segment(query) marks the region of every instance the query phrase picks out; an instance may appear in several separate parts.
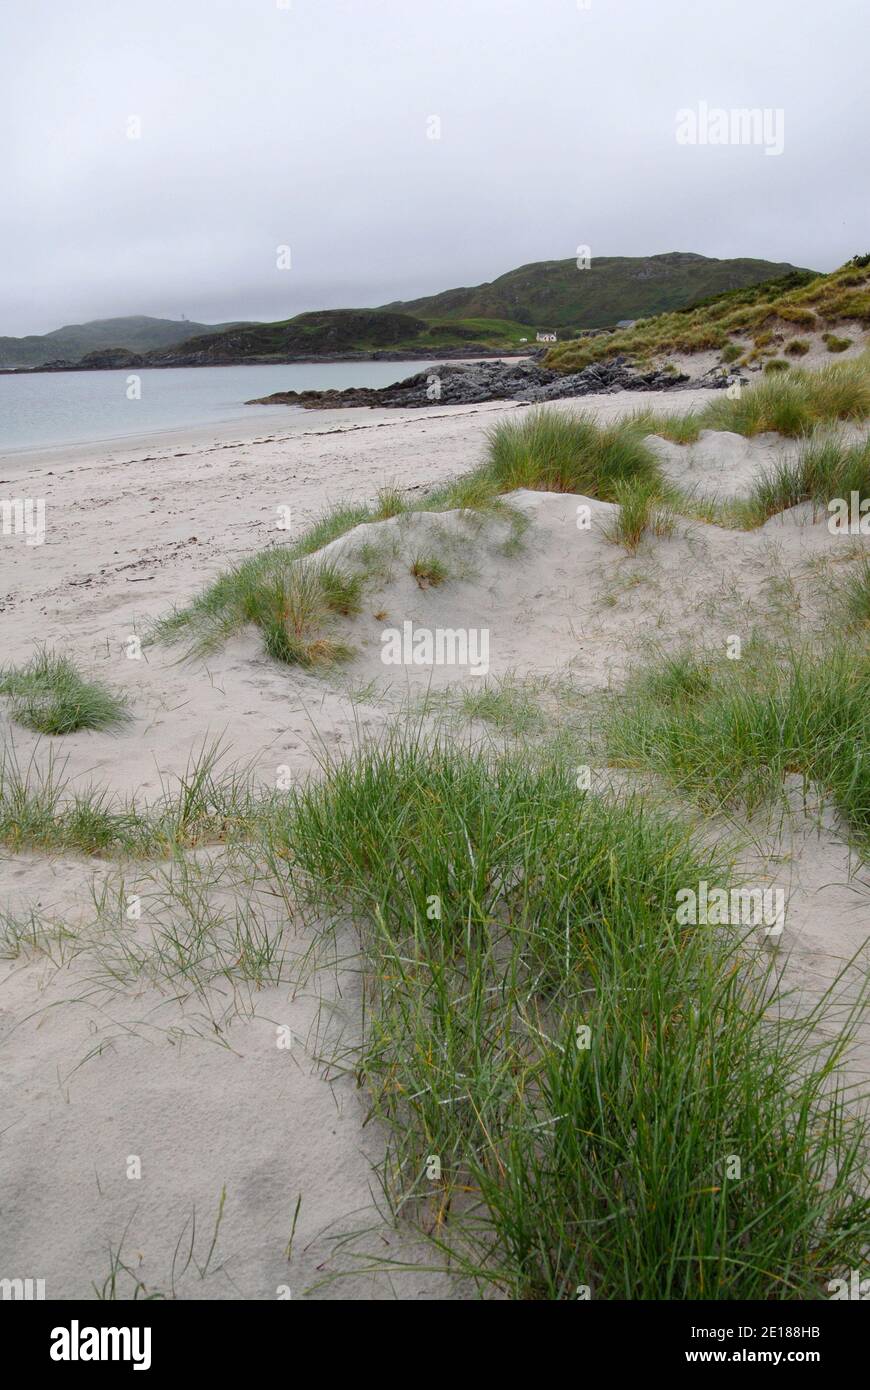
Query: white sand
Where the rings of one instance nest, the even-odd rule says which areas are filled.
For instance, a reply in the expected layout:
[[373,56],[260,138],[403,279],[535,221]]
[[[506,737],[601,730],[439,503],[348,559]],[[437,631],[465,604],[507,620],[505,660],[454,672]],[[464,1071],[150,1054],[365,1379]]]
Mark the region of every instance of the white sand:
[[[180,662],[178,650],[147,646],[142,660],[127,659],[125,641],[232,563],[305,527],[330,501],[371,499],[385,481],[416,489],[469,469],[481,458],[488,426],[521,407],[492,405],[411,412],[271,413],[240,439],[237,427],[155,441],[9,458],[0,463],[1,494],[47,499],[46,544],[26,547],[21,537],[2,539],[3,662],[24,662],[38,641],[51,644],[130,696],[135,721],[118,735],[81,733],[51,742],[74,786],[93,781],[119,795],[154,797],[208,736],[272,787],[282,767],[299,779],[312,770],[317,740],[333,751],[351,748],[355,729],[374,734],[410,695],[481,680],[464,672],[384,667],[381,634],[387,624],[488,628],[491,675],[567,674],[580,690],[597,691],[620,679],[647,643],[709,642],[791,620],[810,625],[823,615],[818,565],[844,561],[849,543],[801,513],[743,535],[680,520],[672,537],[650,541],[632,558],[606,540],[600,528],[614,509],[594,502],[592,530],[577,529],[577,508],[585,499],[527,492],[514,499],[532,521],[524,555],[505,556],[498,525],[477,532],[456,516],[382,523],[377,532],[397,538],[393,576],[347,627],[358,656],[345,670],[324,679],[270,662],[253,632],[234,639],[205,664]],[[398,1234],[372,1202],[383,1139],[373,1125],[362,1128],[366,1102],[352,1075],[320,1064],[354,1039],[359,1020],[352,936],[341,939],[345,965],[301,984],[160,989],[144,972],[132,985],[109,977],[114,940],[96,921],[93,892],[123,901],[139,891],[151,914],[165,921],[159,878],[164,869],[5,853],[0,860],[0,906],[65,922],[80,944],[52,960],[29,953],[0,964],[0,1066],[7,1081],[0,1138],[0,1276],[46,1278],[48,1297],[87,1296],[109,1273],[109,1252],[124,1238],[119,1296],[131,1296],[135,1279],[180,1297],[274,1298],[288,1285],[294,1297],[457,1297],[466,1293],[443,1274],[360,1272],[333,1238],[368,1229],[355,1248],[394,1260],[414,1254],[411,1233]],[[834,817],[796,809],[793,817],[757,828],[757,859],[791,894],[782,948],[796,982],[815,997],[865,939],[869,905]],[[656,444],[671,477],[721,496],[738,495],[788,444],[724,435],[691,448]],[[444,587],[420,589],[408,572],[408,561],[440,527],[458,574]],[[579,405],[604,420],[643,405],[673,411],[706,401],[707,393],[586,397]],[[245,894],[218,853],[198,855],[192,873],[229,916]],[[195,1208],[197,1261],[205,1261],[222,1187],[227,1206],[211,1268],[203,1279],[186,1259],[189,1226],[172,1276],[173,1251]],[[2,733],[21,765],[47,757],[47,745],[2,714]],[[287,978],[312,937],[292,919],[286,937]],[[273,928],[289,917],[287,904],[263,896],[252,907]],[[303,1198],[290,1261],[285,1254],[298,1193]],[[292,508],[292,531],[276,530],[279,507]],[[142,1179],[125,1176],[130,1154],[142,1157]],[[869,1071],[867,1034],[852,1066]],[[278,1026],[292,1030],[293,1047],[278,1048]]]

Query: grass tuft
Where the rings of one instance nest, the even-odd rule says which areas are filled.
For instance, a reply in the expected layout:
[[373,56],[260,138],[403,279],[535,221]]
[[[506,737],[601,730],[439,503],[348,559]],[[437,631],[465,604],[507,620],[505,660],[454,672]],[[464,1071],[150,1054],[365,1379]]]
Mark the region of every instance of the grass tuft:
[[637,423],[631,418],[600,427],[588,414],[536,409],[526,413],[521,420],[506,419],[490,430],[488,458],[480,474],[499,492],[510,492],[520,488],[577,494],[614,501],[616,486],[633,479],[654,480],[657,476],[656,460],[643,441]]
[[624,547],[629,554],[635,554],[644,536],[649,533],[663,538],[673,534],[675,519],[673,513],[662,499],[660,486],[656,480],[642,479],[618,484],[615,489],[615,497],[619,510],[604,530],[607,539]]
[[416,580],[419,588],[436,587],[446,582],[449,576],[448,568],[439,557],[430,553],[419,553],[413,560],[410,566],[410,573]]
[[195,651],[202,655],[214,650],[249,623],[261,629],[267,654],[284,663],[308,666],[329,664],[350,655],[349,648],[331,639],[328,630],[334,617],[356,614],[361,608],[362,576],[334,562],[306,560],[291,550],[273,549],[262,552],[219,577],[186,608],[158,624],[158,636],[173,641],[193,631]]
[[131,719],[124,697],[113,692],[99,682],[85,679],[69,658],[41,649],[25,666],[0,670],[0,694],[10,697],[9,715],[14,722],[42,734],[65,735],[84,729],[95,730],[118,729]]
[[855,628],[867,628],[870,624],[870,558],[866,553],[861,555],[856,565],[850,572],[840,588],[837,598],[849,626]]
[[[674,669],[673,659],[639,673],[614,703],[605,729],[609,757],[617,766],[649,768],[664,775],[708,809],[740,807],[750,814],[782,793],[787,774],[796,773],[835,803],[865,852],[870,848],[870,653],[843,646],[819,653],[795,648],[780,660],[769,654],[746,654],[739,663],[700,657],[692,664],[685,656]],[[683,679],[697,690],[692,698],[671,696]]]
[[745,526],[759,526],[772,516],[804,502],[812,502],[814,506],[824,510],[834,498],[849,499],[854,490],[864,497],[870,496],[870,439],[848,446],[835,434],[818,433],[803,441],[794,460],[781,461],[761,475],[755,482],[747,499],[738,509]]
[[829,353],[840,353],[846,351],[852,344],[852,339],[845,337],[840,337],[831,333],[824,333],[823,340]]

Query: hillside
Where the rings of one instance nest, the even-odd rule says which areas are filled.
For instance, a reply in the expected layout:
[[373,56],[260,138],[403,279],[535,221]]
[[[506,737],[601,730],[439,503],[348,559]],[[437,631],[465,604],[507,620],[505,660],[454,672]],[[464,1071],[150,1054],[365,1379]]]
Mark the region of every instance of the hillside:
[[207,325],[149,318],[120,318],[67,327],[39,337],[0,339],[0,366],[39,366],[48,362],[79,363],[86,367],[221,365],[380,355],[417,358],[522,352],[538,330],[556,331],[560,339],[573,338],[587,329],[610,327],[623,320],[678,310],[727,292],[790,274],[808,279],[814,274],[785,264],[749,259],[718,260],[691,253],[676,252],[647,258],[595,257],[587,270],[579,271],[574,260],[530,263],[481,286],[449,290],[427,298],[377,307],[308,311],[278,322]]
[[676,309],[713,295],[785,275],[797,269],[789,264],[742,258],[719,260],[688,252],[674,252],[648,257],[593,257],[589,269],[579,270],[574,259],[531,263],[504,274],[492,282],[469,288],[455,289],[420,299],[386,305],[386,309],[433,319],[507,319],[529,324],[536,328],[577,330],[612,326],[624,319],[644,317]]
[[563,372],[577,372],[597,361],[623,354],[635,363],[651,363],[670,355],[717,354],[722,365],[761,366],[775,360],[784,366],[787,358],[802,359],[814,350],[822,354],[861,351],[870,325],[870,257],[858,255],[828,276],[799,272],[736,291],[728,291],[692,308],[645,318],[626,330],[584,337],[556,345],[545,357],[545,365]]
[[426,298],[369,309],[343,309],[302,313],[288,320],[192,338],[170,350],[151,354],[156,365],[201,365],[243,361],[265,362],[307,357],[381,353],[414,356],[521,350],[538,329],[551,329],[566,338],[588,327],[611,326],[621,319],[683,306],[722,292],[790,273],[808,275],[787,264],[745,259],[717,260],[690,253],[672,253],[646,258],[604,257],[593,260],[589,270],[579,271],[574,260],[533,263],[510,272],[489,284],[451,290]]
[[392,311],[373,309],[343,309],[306,312],[287,320],[192,338],[174,348],[149,354],[148,361],[160,366],[225,364],[235,362],[279,362],[301,358],[380,354],[429,356],[444,352],[511,351],[519,347],[521,338],[534,337],[534,329],[524,325],[491,320],[438,322]]
[[238,326],[230,324],[207,325],[196,322],[170,320],[144,316],[131,316],[90,321],[82,324],[68,325],[42,335],[30,335],[23,337],[0,337],[0,366],[39,366],[46,362],[61,360],[76,361],[89,352],[114,348],[121,348],[140,353],[172,346],[196,334],[210,334]]

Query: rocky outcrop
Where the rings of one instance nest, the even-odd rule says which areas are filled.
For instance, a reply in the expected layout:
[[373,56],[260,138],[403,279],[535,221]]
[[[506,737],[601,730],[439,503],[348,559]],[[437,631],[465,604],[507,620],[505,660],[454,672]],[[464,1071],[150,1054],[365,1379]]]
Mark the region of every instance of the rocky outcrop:
[[79,369],[95,369],[99,370],[114,369],[129,369],[142,367],[147,365],[147,359],[142,355],[121,347],[115,348],[98,349],[83,356],[79,361],[77,365]]
[[504,362],[443,363],[385,388],[354,388],[327,391],[281,392],[247,402],[251,404],[288,404],[310,409],[344,408],[350,406],[368,406],[382,408],[414,408],[508,400],[536,403],[600,393],[613,393],[625,390],[646,391],[678,388],[690,382],[688,377],[674,372],[654,371],[640,373],[629,367],[622,356],[593,364],[574,374],[562,374],[530,361]]
[[149,365],[148,358],[124,348],[107,348],[94,350],[75,362],[64,359],[58,359],[47,362],[40,366],[16,369],[18,373],[67,372],[74,372],[90,370],[110,370],[142,368]]

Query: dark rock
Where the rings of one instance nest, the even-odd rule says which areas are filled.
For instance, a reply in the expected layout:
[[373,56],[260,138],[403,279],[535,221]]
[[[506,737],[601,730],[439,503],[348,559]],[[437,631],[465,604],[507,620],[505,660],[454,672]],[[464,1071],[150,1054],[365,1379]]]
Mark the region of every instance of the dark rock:
[[145,364],[145,358],[141,355],[124,348],[99,349],[87,354],[81,358],[77,365],[81,369],[125,369],[141,367]]
[[385,388],[352,388],[329,391],[279,392],[246,403],[251,404],[288,404],[310,409],[327,409],[365,406],[383,408],[422,408],[440,405],[473,404],[502,400],[538,403],[599,393],[612,393],[623,390],[647,391],[679,388],[690,382],[687,376],[671,372],[638,373],[628,366],[624,357],[618,356],[608,361],[591,364],[579,373],[561,374],[532,361],[445,362]]
[[694,384],[701,388],[714,389],[725,389],[736,382],[742,385],[749,384],[746,376],[742,374],[739,368],[731,368],[720,365],[716,365],[710,368],[697,379]]

